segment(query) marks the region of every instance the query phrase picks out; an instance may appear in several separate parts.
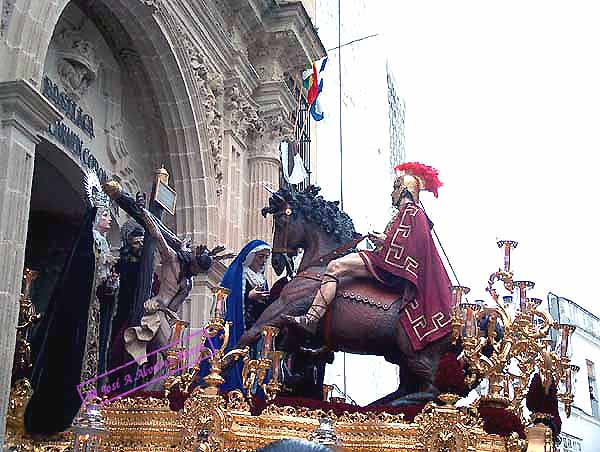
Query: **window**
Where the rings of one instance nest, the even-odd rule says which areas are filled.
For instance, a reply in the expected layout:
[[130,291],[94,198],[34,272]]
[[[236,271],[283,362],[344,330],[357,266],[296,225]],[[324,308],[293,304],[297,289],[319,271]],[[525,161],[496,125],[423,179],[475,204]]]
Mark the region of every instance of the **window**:
[[596,417],[596,418],[600,417],[599,414],[598,395],[594,363],[590,360],[586,360],[586,363],[588,378],[589,393],[590,397],[592,412],[592,416]]
[[[307,102],[301,80],[294,77],[288,77],[287,84],[296,102],[296,110],[292,111],[290,120],[295,126],[295,143],[288,143],[287,147],[288,157],[287,159],[288,163],[287,174],[290,174],[293,168],[295,154],[299,153],[308,176],[305,181],[295,186],[299,190],[303,190],[310,184],[311,166],[311,157],[310,148],[311,138],[310,134],[311,130],[311,118],[309,106]],[[280,176],[280,186],[285,187],[287,184],[282,172]]]

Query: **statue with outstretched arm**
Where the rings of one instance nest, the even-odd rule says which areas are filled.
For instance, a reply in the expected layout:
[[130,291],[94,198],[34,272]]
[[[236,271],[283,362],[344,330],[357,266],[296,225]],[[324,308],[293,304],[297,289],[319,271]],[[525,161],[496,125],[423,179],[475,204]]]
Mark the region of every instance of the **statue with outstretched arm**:
[[227,256],[216,256],[224,247],[218,247],[210,251],[204,246],[197,246],[193,252],[185,247],[182,241],[159,220],[146,209],[144,197],[138,195],[136,200],[123,191],[117,181],[109,181],[103,186],[104,190],[121,208],[135,219],[155,242],[161,263],[159,278],[160,286],[159,293],[143,302],[143,314],[139,325],[128,327],[124,332],[125,350],[140,364],[147,362],[148,344],[153,343],[152,350],[169,344],[172,339],[174,323],[179,320],[177,311],[191,291],[193,276],[209,270],[214,260]]

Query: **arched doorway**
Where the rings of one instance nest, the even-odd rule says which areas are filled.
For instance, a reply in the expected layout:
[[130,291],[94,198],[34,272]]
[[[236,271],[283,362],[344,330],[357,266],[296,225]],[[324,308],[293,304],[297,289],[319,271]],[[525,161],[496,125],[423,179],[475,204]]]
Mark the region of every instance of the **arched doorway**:
[[[199,92],[189,52],[183,39],[184,31],[172,12],[162,2],[117,0],[77,0],[71,1],[61,0],[51,7],[44,2],[34,2],[29,13],[38,23],[23,22],[23,37],[34,32],[34,28],[55,31],[41,36],[41,42],[32,43],[24,40],[22,44],[23,50],[36,56],[36,61],[46,61],[62,18],[69,14],[69,9],[78,8],[98,29],[120,67],[130,75],[130,84],[122,94],[134,94],[145,114],[157,121],[155,127],[144,131],[149,134],[160,132],[158,147],[144,149],[143,162],[135,161],[138,156],[124,155],[121,145],[128,140],[113,136],[113,130],[106,131],[115,141],[106,145],[109,163],[116,175],[123,178],[137,170],[136,166],[149,160],[158,165],[165,164],[172,176],[172,180],[178,193],[178,204],[176,218],[177,232],[190,238],[195,242],[214,244],[217,240],[216,187],[209,149],[208,136],[202,104],[204,100]],[[31,64],[23,57],[23,64],[15,65],[15,77],[31,78],[37,82],[39,89],[43,89],[44,68]],[[133,186],[144,189],[142,180],[136,180]],[[74,28],[81,27],[81,21],[69,24]],[[101,123],[99,129],[107,125]]]

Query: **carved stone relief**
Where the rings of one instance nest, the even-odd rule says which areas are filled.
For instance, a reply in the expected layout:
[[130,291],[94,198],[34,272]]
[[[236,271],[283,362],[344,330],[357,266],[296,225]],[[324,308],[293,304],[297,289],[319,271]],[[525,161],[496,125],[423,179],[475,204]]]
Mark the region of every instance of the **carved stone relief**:
[[265,157],[279,159],[279,144],[284,140],[292,140],[294,132],[293,125],[282,108],[281,108],[262,113],[259,113],[259,128],[251,130],[250,138],[254,141],[254,145],[251,150],[250,154],[250,158]]
[[217,185],[217,195],[220,196],[223,191],[223,171],[222,167],[223,145],[223,129],[224,89],[224,84],[222,75],[210,69],[207,63],[205,55],[201,51],[182,30],[178,30],[189,56],[189,61],[201,95],[201,100],[205,115],[210,149]]
[[280,81],[284,79],[284,73],[292,71],[301,70],[306,68],[306,62],[290,30],[270,33],[263,33],[259,35],[255,34],[251,36],[251,44],[248,49],[248,54],[249,58],[262,80],[275,81]]
[[141,2],[142,3],[150,8],[152,8],[151,9],[153,13],[157,12],[161,2],[161,0],[140,0]]
[[244,141],[248,135],[249,131],[260,132],[263,127],[263,124],[258,115],[258,105],[254,102],[250,96],[242,94],[241,90],[237,84],[233,84],[225,88],[225,110],[227,114],[229,130],[241,140]]
[[17,0],[4,0],[0,14],[0,37],[4,34],[8,28],[9,23]]
[[78,30],[65,30],[58,38],[57,42],[58,72],[61,82],[67,92],[74,100],[78,100],[85,95],[90,86],[97,78],[99,65],[94,47],[92,43],[82,38]]

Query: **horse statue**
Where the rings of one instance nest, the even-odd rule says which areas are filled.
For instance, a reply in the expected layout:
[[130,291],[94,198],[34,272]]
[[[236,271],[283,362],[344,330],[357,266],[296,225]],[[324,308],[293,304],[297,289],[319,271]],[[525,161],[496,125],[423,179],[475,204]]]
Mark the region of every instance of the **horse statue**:
[[[394,291],[371,279],[357,279],[341,278],[336,296],[319,325],[316,336],[326,349],[351,353],[383,356],[387,361],[399,366],[400,385],[397,391],[383,398],[382,402],[391,404],[414,403],[432,400],[441,392],[434,384],[439,361],[444,354],[455,350],[450,333],[419,351],[414,351],[406,331],[399,320],[402,306],[406,304],[403,297],[414,295],[414,290],[407,281]],[[329,261],[346,253],[351,252],[362,238],[356,233],[351,218],[338,207],[337,203],[327,201],[318,195],[319,187],[310,186],[303,192],[281,189],[271,195],[268,206],[262,210],[263,216],[273,214],[274,222],[273,253],[272,265],[278,276],[282,273],[287,261],[301,249],[305,250],[297,274],[282,290],[278,299],[268,307],[254,325],[241,338],[235,348],[242,348],[255,342],[260,338],[262,328],[268,325],[285,329],[287,338],[284,349],[294,352],[294,337],[300,337],[302,333],[286,320],[287,316],[300,315],[306,312],[321,284],[322,276]]]

